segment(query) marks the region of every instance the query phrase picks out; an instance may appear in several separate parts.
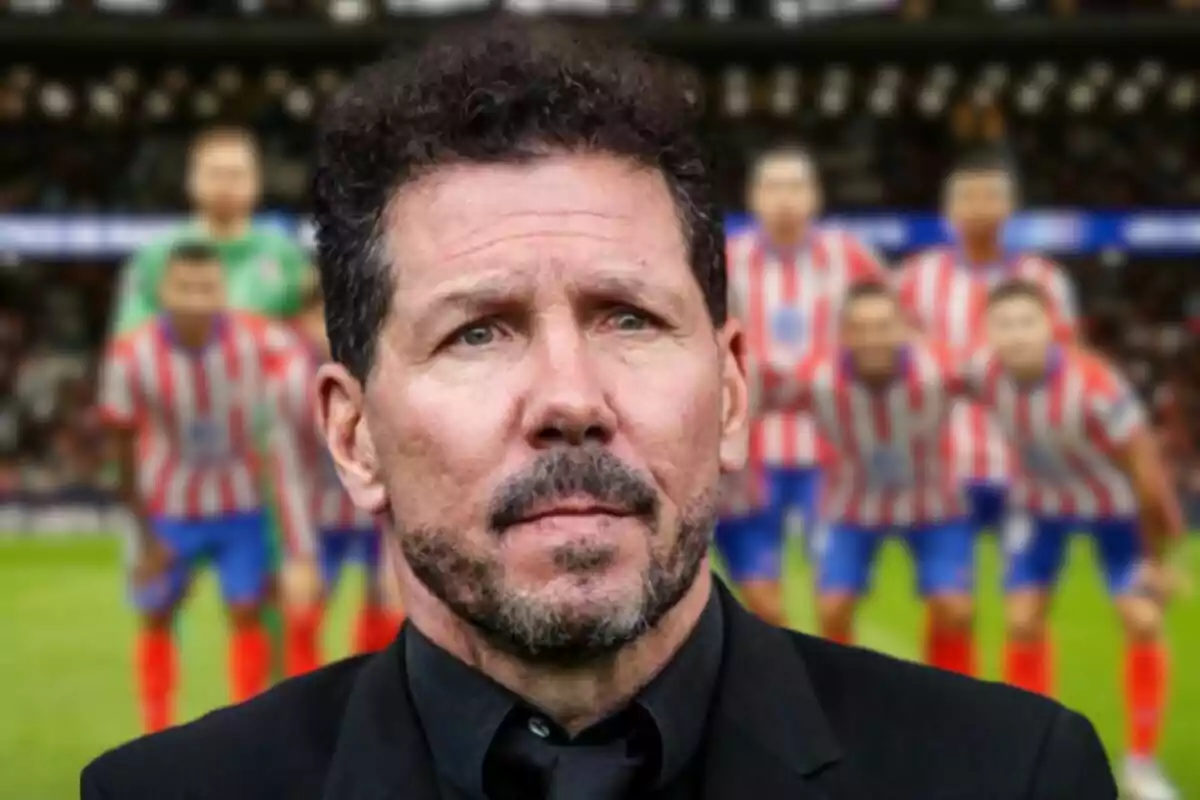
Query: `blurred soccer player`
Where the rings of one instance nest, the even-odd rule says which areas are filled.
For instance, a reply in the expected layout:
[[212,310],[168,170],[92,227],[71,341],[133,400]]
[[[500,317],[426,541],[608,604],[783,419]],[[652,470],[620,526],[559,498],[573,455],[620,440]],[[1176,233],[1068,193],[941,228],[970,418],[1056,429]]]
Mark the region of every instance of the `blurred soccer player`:
[[1063,565],[1071,532],[1091,532],[1107,584],[1126,632],[1125,689],[1129,736],[1125,778],[1130,795],[1141,800],[1163,800],[1177,796],[1154,760],[1167,691],[1167,660],[1163,642],[1163,607],[1171,585],[1165,555],[1170,542],[1182,534],[1181,513],[1138,399],[1113,366],[1095,354],[1055,344],[1050,300],[1037,285],[1018,281],[1000,285],[991,293],[986,320],[991,349],[972,360],[968,377],[975,393],[994,413],[1019,454],[1023,477],[1014,490],[1012,515],[1005,532],[1008,559],[1006,580],[1008,646],[1005,675],[1011,683],[1046,694],[1052,687],[1046,620],[1052,590]]
[[172,247],[181,240],[203,235],[213,243],[224,269],[230,307],[276,318],[291,316],[296,310],[308,272],[308,260],[298,243],[274,229],[254,223],[253,215],[260,198],[262,181],[258,144],[250,131],[232,127],[215,127],[200,133],[192,142],[188,156],[187,193],[194,212],[191,220],[138,251],[123,271],[113,329],[119,333],[140,325],[159,311],[159,287]]
[[318,639],[325,602],[335,588],[346,561],[358,560],[364,568],[366,592],[356,623],[353,646],[358,653],[379,650],[388,644],[401,621],[396,613],[390,619],[382,598],[379,534],[371,515],[357,508],[346,493],[316,427],[314,381],[318,366],[330,358],[320,288],[312,287],[295,322],[305,346],[280,364],[280,369],[272,376],[270,392],[274,418],[272,441],[273,485],[277,491],[281,522],[288,553],[284,567],[282,585],[286,616],[285,664],[288,675],[299,675],[320,666]]
[[141,616],[136,662],[144,725],[150,732],[169,725],[177,668],[170,628],[196,565],[209,558],[216,564],[231,623],[229,663],[232,698],[239,702],[266,687],[269,665],[268,643],[259,618],[269,572],[269,548],[259,489],[258,457],[251,430],[253,416],[266,391],[266,379],[274,353],[297,346],[289,333],[264,321],[225,312],[224,271],[214,249],[206,244],[182,242],[173,247],[159,288],[162,313],[113,341],[106,356],[101,381],[101,412],[113,429],[119,453],[122,498],[137,520],[132,576],[132,596]]
[[919,591],[930,609],[925,660],[936,666],[966,674],[974,673],[973,620],[973,530],[967,521],[959,487],[942,450],[953,404],[960,391],[956,368],[945,355],[923,342],[912,341],[903,315],[888,286],[882,283],[861,283],[850,289],[842,309],[840,345],[813,355],[794,370],[777,361],[764,361],[763,404],[767,408],[790,407],[809,411],[820,431],[837,453],[830,470],[813,549],[818,578],[818,614],[822,635],[843,642],[851,640],[854,614],[860,597],[867,591],[878,546],[889,534],[902,536],[915,558]]
[[[833,340],[841,299],[849,286],[862,279],[882,276],[882,267],[871,251],[847,233],[818,229],[816,220],[821,208],[821,194],[815,162],[803,147],[781,146],[764,153],[754,165],[748,188],[748,203],[756,222],[754,229],[729,241],[728,266],[731,289],[741,301],[750,345],[780,361],[796,361]],[[724,530],[718,540],[731,577],[740,584],[744,597],[752,609],[771,622],[782,621],[779,554],[789,514],[800,515],[805,538],[812,536],[819,494],[819,467],[825,450],[807,414],[765,413],[752,429],[752,450],[761,455],[768,474],[769,511],[736,521],[736,531]]]
[[[1041,285],[1050,299],[1056,335],[1065,340],[1073,336],[1076,323],[1075,303],[1070,282],[1063,270],[1047,259],[1033,254],[1013,252],[1004,242],[1005,229],[1017,206],[1019,186],[1014,168],[1004,155],[991,150],[967,154],[947,176],[943,190],[943,213],[955,240],[951,246],[931,249],[908,260],[897,277],[900,300],[911,319],[933,341],[963,356],[982,343],[985,336],[985,309],[989,290],[998,283],[1011,278],[1022,278]],[[997,529],[1003,517],[1007,491],[1013,477],[1014,462],[1011,449],[989,416],[979,406],[963,403],[955,413],[952,429],[953,456],[958,474],[965,481],[972,521],[977,530]]]

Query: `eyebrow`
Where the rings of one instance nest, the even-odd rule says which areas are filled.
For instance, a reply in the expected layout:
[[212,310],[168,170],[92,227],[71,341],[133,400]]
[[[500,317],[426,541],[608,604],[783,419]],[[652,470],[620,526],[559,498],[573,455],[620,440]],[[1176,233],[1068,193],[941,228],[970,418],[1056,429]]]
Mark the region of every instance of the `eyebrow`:
[[[448,310],[481,311],[496,310],[528,298],[536,289],[536,274],[520,273],[480,278],[465,285],[452,287],[430,300],[413,320],[415,325],[422,326],[435,316]],[[588,276],[572,288],[572,294],[609,296],[634,302],[640,299],[659,303],[671,314],[681,314],[683,310],[683,296],[673,287],[654,285],[633,274]]]

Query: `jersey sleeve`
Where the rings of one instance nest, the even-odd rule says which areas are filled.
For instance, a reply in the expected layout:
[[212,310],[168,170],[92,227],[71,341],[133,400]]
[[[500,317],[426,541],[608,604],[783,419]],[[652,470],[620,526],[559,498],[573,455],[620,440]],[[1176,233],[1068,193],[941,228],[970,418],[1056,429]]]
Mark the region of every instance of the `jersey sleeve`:
[[1114,447],[1124,447],[1146,424],[1146,414],[1142,403],[1129,383],[1113,369],[1105,369],[1102,379],[1098,378],[1090,396],[1089,411],[1104,438]]
[[870,281],[887,281],[889,276],[884,259],[872,248],[856,237],[846,235],[846,248],[851,282]]
[[120,340],[110,345],[104,356],[100,371],[97,407],[101,417],[107,424],[122,427],[134,427],[141,413],[141,398],[134,381],[134,365],[131,351],[127,341]]
[[1068,343],[1075,339],[1079,332],[1079,315],[1075,290],[1065,270],[1057,264],[1049,263],[1049,275],[1045,289],[1051,304],[1056,339],[1061,342]]
[[304,440],[313,421],[307,418],[309,383],[301,354],[296,354],[292,361],[279,363],[268,381],[268,401],[271,414],[268,448],[270,470],[269,481],[278,511],[280,524],[288,552],[294,555],[311,556],[315,551],[316,534],[311,502],[316,490],[316,482],[312,467],[304,458]]
[[143,325],[158,313],[158,286],[165,263],[166,246],[157,242],[141,248],[122,268],[112,318],[111,330],[117,336]]
[[891,275],[890,284],[906,321],[913,330],[920,331],[924,328],[920,316],[917,300],[918,274],[918,262],[910,259],[899,266]]

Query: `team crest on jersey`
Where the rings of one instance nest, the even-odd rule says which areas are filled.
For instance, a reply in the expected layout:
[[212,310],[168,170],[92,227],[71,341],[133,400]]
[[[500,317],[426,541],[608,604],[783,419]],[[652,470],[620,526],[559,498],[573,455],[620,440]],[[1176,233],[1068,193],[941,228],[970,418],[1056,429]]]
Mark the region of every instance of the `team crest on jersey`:
[[794,348],[803,347],[806,339],[805,318],[802,312],[793,308],[783,308],[775,311],[771,318],[771,330],[772,340],[777,344]]

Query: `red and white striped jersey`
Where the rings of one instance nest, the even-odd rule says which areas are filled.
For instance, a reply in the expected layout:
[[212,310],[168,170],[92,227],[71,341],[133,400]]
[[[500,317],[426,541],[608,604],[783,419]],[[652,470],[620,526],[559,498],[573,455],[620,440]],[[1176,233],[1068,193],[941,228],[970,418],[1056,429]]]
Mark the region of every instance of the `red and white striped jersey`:
[[[907,314],[931,340],[959,357],[965,357],[984,344],[987,297],[991,289],[1002,281],[1017,278],[1042,285],[1052,303],[1057,336],[1064,342],[1074,337],[1077,323],[1074,293],[1069,279],[1061,267],[1046,259],[1032,254],[1016,255],[1005,263],[991,267],[976,266],[964,263],[960,252],[951,246],[930,250],[909,259],[896,275],[898,297]],[[955,469],[961,478],[997,483],[1009,483],[1013,476],[1016,456],[993,420],[978,406],[965,402],[954,412],[951,428]]]
[[1146,423],[1143,407],[1132,389],[1112,365],[1096,355],[1064,347],[1056,350],[1044,380],[1024,387],[1009,377],[992,352],[981,352],[968,362],[965,375],[969,391],[993,413],[1019,456],[1022,475],[1015,487],[1013,502],[1019,507],[1039,515],[1096,518],[1130,516],[1137,512],[1136,494],[1121,461],[1120,451]]
[[[751,353],[775,363],[798,363],[814,352],[831,345],[836,334],[841,303],[847,289],[860,279],[885,279],[884,267],[873,252],[847,232],[820,229],[813,232],[804,247],[787,254],[771,248],[757,232],[751,231],[730,238],[727,258],[730,288],[740,309]],[[761,441],[757,449],[768,466],[804,467],[822,463],[830,453],[807,414],[770,412],[762,414],[752,428],[751,437]]]
[[254,431],[274,359],[296,346],[294,337],[286,328],[257,317],[229,313],[218,320],[209,343],[200,350],[188,350],[178,342],[166,317],[160,317],[113,340],[106,353],[100,383],[100,412],[108,423],[137,429],[139,485],[149,515],[187,519],[210,518],[261,509],[260,464]]
[[885,387],[871,387],[855,376],[844,353],[831,348],[783,374],[767,374],[762,389],[766,406],[809,409],[821,432],[835,450],[835,458],[826,480],[822,509],[823,518],[867,526],[910,526],[956,518],[964,514],[961,490],[945,456],[946,432],[955,400],[961,397],[962,384],[950,359],[924,343],[906,346],[901,373]]
[[278,364],[269,382],[270,406],[274,413],[270,442],[272,484],[276,494],[285,541],[293,552],[311,554],[318,534],[329,530],[372,529],[374,525],[371,515],[355,506],[341,484],[324,441],[317,428],[315,401],[315,375],[321,359],[309,348],[299,348]]

